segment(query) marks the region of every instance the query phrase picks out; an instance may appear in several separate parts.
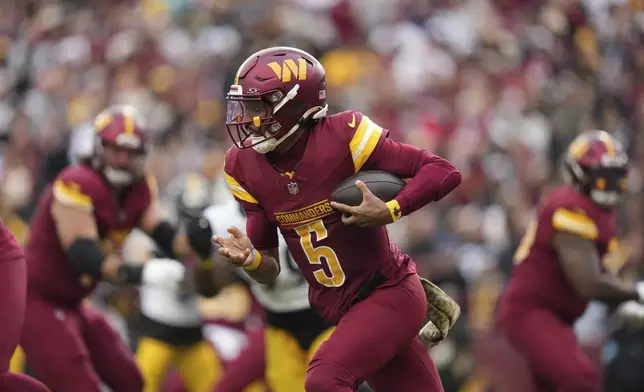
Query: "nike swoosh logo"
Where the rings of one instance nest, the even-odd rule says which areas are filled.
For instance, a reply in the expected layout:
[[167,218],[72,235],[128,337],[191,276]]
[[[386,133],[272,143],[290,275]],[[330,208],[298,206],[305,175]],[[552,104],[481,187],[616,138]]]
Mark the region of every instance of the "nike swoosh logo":
[[352,114],[352,121],[348,123],[349,127],[354,128],[355,126],[355,114]]

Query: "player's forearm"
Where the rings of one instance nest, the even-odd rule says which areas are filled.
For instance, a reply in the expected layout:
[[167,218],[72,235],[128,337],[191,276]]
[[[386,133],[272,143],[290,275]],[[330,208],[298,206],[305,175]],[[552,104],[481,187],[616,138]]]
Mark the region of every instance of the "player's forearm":
[[381,170],[394,174],[402,178],[411,178],[411,180],[395,198],[403,215],[407,215],[432,202],[438,201],[455,189],[461,182],[461,174],[452,163],[445,159],[414,146],[400,143],[385,138],[371,156],[365,168]]
[[209,267],[206,263],[199,264],[195,273],[195,283],[197,294],[204,297],[209,298],[213,297],[219,293],[220,289],[216,282],[216,274],[214,273],[214,269]]
[[432,202],[438,201],[454,190],[461,182],[461,174],[450,162],[439,157],[435,157],[438,158],[426,164],[415,174],[410,182],[405,187],[395,198],[403,215],[408,215],[415,211]]
[[215,252],[213,258],[207,261],[203,261],[197,265],[195,277],[196,288],[199,295],[206,297],[212,297],[216,295],[226,286],[230,284],[234,281],[234,277],[236,273],[236,267],[231,264],[226,257]]
[[635,288],[627,285],[620,281],[612,275],[603,275],[592,281],[584,291],[586,291],[585,295],[589,298],[604,302],[610,305],[616,305],[623,302],[631,300],[638,300],[639,298],[638,294]]
[[101,268],[101,272],[103,279],[109,280],[113,283],[120,283],[119,273],[119,269],[122,264],[121,258],[115,254],[111,254],[106,256],[102,264]]
[[264,284],[273,284],[280,272],[280,266],[278,261],[271,251],[258,251],[261,256],[259,262],[254,265],[245,268],[246,273],[253,279],[258,282]]

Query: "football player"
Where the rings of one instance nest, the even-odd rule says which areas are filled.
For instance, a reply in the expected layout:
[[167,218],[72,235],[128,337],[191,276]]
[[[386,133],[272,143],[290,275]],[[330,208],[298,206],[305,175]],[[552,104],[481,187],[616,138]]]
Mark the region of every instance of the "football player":
[[[436,368],[425,346],[416,338],[428,312],[428,300],[413,261],[390,241],[384,226],[432,202],[440,200],[460,184],[461,173],[447,160],[415,147],[388,139],[388,133],[360,112],[350,111],[327,115],[325,71],[319,61],[304,51],[287,47],[273,47],[255,53],[242,63],[228,94],[227,128],[235,144],[226,154],[224,170],[229,188],[244,209],[247,218],[246,233],[233,226],[228,229],[229,236],[216,236],[212,239],[221,246],[218,251],[236,266],[243,266],[255,281],[271,285],[280,272],[278,227],[309,288],[310,303],[324,319],[338,326],[314,354],[307,371],[305,391],[354,391],[364,379],[377,391],[433,392],[443,390]],[[360,206],[352,207],[328,201],[335,187],[360,170],[384,170],[411,181],[392,201],[384,202],[373,195],[362,182],[356,182],[364,199]]]
[[131,230],[137,227],[150,236],[161,250],[175,258],[185,258],[196,252],[202,259],[209,258],[213,245],[204,238],[212,233],[209,227],[202,228],[196,219],[187,225],[186,234],[179,234],[172,225],[160,218],[154,183],[146,180],[142,168],[148,145],[146,132],[135,109],[129,106],[110,107],[98,115],[94,123],[96,138],[92,159],[85,163],[64,169],[40,197],[39,204],[31,225],[31,232],[26,248],[29,288],[23,329],[20,343],[36,376],[55,392],[99,392],[100,379],[114,391],[140,392],[143,386],[142,378],[133,358],[117,334],[98,313],[83,305],[82,301],[102,279],[123,283],[173,284],[178,277],[167,271],[156,274],[142,266],[120,262],[119,247]]
[[[161,392],[170,368],[174,367],[178,370],[186,392],[210,392],[214,384],[223,374],[223,368],[213,348],[202,334],[202,318],[199,312],[197,294],[193,284],[192,269],[186,269],[181,262],[158,255],[146,262],[146,269],[168,268],[177,269],[186,276],[174,286],[165,286],[142,284],[140,291],[141,321],[139,327],[141,337],[138,342],[136,357],[145,383],[143,392]],[[180,190],[175,202],[179,225],[198,217],[209,204],[207,188],[207,184],[203,178],[193,173],[184,176],[182,184],[177,186]]]
[[19,342],[26,304],[27,290],[27,273],[23,251],[13,235],[1,221],[0,224],[0,314],[2,318],[0,325],[0,390],[8,392],[45,392],[50,391],[39,382],[25,375],[9,372],[9,364],[13,353]]
[[[244,273],[237,274],[250,284],[251,291],[266,310],[266,326],[264,340],[265,349],[249,347],[242,355],[251,356],[255,353],[264,353],[266,367],[263,371],[270,391],[304,391],[304,386],[307,366],[311,358],[322,342],[326,340],[332,331],[332,325],[320,317],[310,306],[308,299],[308,285],[302,276],[290,253],[283,237],[279,234],[279,259],[281,272],[273,285],[263,285],[251,279]],[[205,210],[204,215],[209,221],[216,235],[222,236],[226,235],[224,224],[239,227],[246,227],[244,212],[238,202],[232,201],[225,204],[212,206]],[[217,279],[221,281],[228,262],[221,256],[214,261],[225,264],[214,267],[217,272]],[[216,392],[227,392],[221,385]],[[247,383],[253,379],[246,377]],[[223,385],[228,383],[224,378]]]
[[[541,391],[574,392],[593,392],[599,384],[598,373],[593,364],[578,344],[572,325],[584,312],[590,300],[598,300],[613,305],[628,301],[642,301],[644,291],[623,283],[615,276],[605,272],[601,257],[617,248],[615,206],[619,204],[627,187],[627,157],[619,143],[606,131],[588,131],[579,135],[568,148],[563,167],[567,184],[556,188],[543,199],[538,209],[536,218],[531,222],[514,257],[515,267],[499,306],[499,324],[512,345],[526,357]],[[622,306],[639,305],[633,302],[628,302]]]

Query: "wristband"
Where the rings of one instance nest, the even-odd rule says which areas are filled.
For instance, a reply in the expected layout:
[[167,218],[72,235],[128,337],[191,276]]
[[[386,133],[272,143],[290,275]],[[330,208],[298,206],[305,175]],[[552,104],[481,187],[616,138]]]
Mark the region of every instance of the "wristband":
[[394,199],[386,203],[392,218],[393,223],[394,222],[398,220],[403,216],[401,211],[400,206],[397,200]]
[[253,247],[251,248],[252,254],[252,261],[251,265],[247,266],[243,268],[248,271],[252,271],[258,268],[261,262],[261,253],[258,251]]

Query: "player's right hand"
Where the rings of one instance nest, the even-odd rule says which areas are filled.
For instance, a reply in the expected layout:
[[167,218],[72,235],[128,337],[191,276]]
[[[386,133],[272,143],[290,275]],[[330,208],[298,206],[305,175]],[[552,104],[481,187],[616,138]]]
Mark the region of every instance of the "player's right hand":
[[236,227],[234,226],[227,229],[231,236],[226,238],[221,237],[216,235],[212,237],[213,242],[219,245],[218,253],[228,258],[229,261],[234,265],[240,267],[250,266],[252,263],[252,244],[248,236]]

